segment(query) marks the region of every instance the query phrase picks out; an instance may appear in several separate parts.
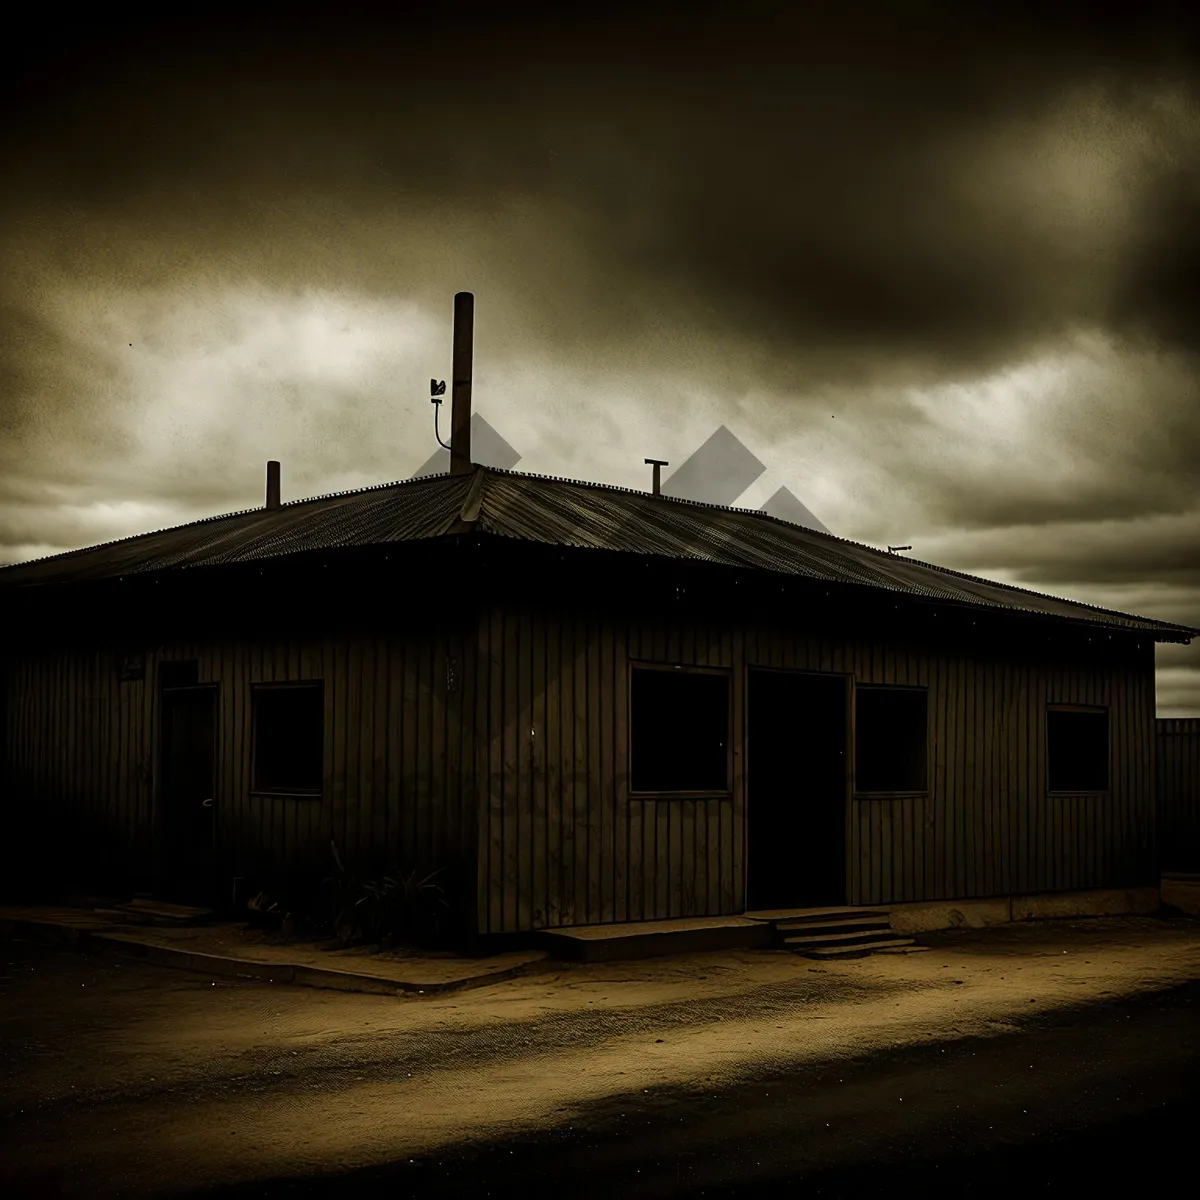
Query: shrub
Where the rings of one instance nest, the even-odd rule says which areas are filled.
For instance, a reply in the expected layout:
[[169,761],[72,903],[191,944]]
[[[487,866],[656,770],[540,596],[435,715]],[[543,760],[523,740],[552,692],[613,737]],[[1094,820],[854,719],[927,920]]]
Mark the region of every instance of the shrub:
[[330,843],[336,871],[325,882],[322,924],[344,944],[366,943],[386,946],[401,943],[431,946],[443,944],[455,934],[455,911],[450,898],[444,869],[428,870],[420,868],[405,870],[397,865],[378,877],[365,878],[347,869],[334,842]]

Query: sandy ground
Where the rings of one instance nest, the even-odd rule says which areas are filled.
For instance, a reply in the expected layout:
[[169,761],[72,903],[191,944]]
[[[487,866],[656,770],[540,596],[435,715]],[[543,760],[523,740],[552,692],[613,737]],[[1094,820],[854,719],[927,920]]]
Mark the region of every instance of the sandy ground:
[[781,952],[749,951],[630,963],[565,966],[554,974],[503,983],[456,997],[374,997],[204,978],[72,952],[8,943],[0,995],[4,1064],[0,1087],[0,1185],[19,1194],[174,1194],[209,1185],[400,1162],[465,1142],[514,1138],[572,1125],[601,1103],[628,1105],[670,1089],[720,1096],[748,1077],[864,1058],[885,1051],[1012,1034],[1037,1015],[1153,992],[1200,979],[1200,919],[1110,918],[1025,924],[924,936],[930,953],[817,963]]
[[372,946],[339,947],[332,939],[311,940],[253,928],[241,923],[170,927],[125,922],[114,910],[90,907],[82,903],[77,906],[0,906],[0,929],[8,922],[48,922],[107,938],[202,955],[213,955],[271,965],[313,967],[399,983],[419,990],[424,985],[435,991],[445,984],[475,986],[490,976],[505,978],[517,974],[540,973],[540,963],[551,957],[545,950],[506,951],[483,958],[472,958],[450,951],[425,951],[403,948],[382,950]]

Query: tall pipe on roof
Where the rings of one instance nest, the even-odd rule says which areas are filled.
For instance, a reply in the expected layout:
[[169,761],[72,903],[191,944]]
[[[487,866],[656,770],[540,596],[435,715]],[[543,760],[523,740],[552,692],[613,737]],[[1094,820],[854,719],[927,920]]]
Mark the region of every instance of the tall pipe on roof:
[[454,298],[454,317],[452,379],[451,473],[468,473],[471,469],[471,412],[473,349],[473,293],[459,291]]
[[280,493],[280,461],[271,460],[267,462],[266,487],[266,497],[265,508],[270,509],[279,508],[281,504]]

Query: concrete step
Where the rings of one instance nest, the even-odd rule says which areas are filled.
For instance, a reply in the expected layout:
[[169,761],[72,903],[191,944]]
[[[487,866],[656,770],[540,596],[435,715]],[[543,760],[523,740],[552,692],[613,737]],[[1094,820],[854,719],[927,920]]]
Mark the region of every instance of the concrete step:
[[887,917],[868,916],[864,917],[826,918],[811,920],[789,920],[775,923],[775,929],[780,933],[826,933],[876,930],[889,931],[891,927]]
[[865,956],[872,953],[880,953],[899,952],[903,949],[915,945],[914,939],[887,939],[889,940],[872,941],[838,947],[808,947],[796,948],[794,952],[802,956],[812,958],[845,958]]
[[736,916],[701,918],[686,918],[592,926],[556,927],[539,931],[535,942],[557,957],[578,961],[592,962],[642,958],[682,953],[704,953],[728,949],[770,947],[772,937],[770,925]]
[[852,944],[869,941],[874,942],[889,941],[898,936],[886,930],[871,929],[871,930],[791,936],[783,938],[782,944],[789,949],[805,945],[819,946]]

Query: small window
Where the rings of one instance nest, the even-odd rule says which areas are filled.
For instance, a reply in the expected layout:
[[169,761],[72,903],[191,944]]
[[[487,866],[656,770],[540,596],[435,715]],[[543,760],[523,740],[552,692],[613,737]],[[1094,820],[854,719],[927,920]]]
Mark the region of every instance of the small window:
[[675,668],[660,669],[635,666],[631,681],[631,791],[636,792],[727,792],[729,788],[730,689],[728,674]]
[[1049,709],[1047,715],[1048,786],[1051,791],[1076,792],[1105,791],[1108,787],[1108,710]]
[[321,792],[323,781],[324,684],[316,682],[290,685],[258,685],[252,689],[253,770],[254,791],[316,794]]
[[855,791],[860,792],[921,792],[927,790],[927,693],[925,689],[875,686],[860,686],[855,689]]

